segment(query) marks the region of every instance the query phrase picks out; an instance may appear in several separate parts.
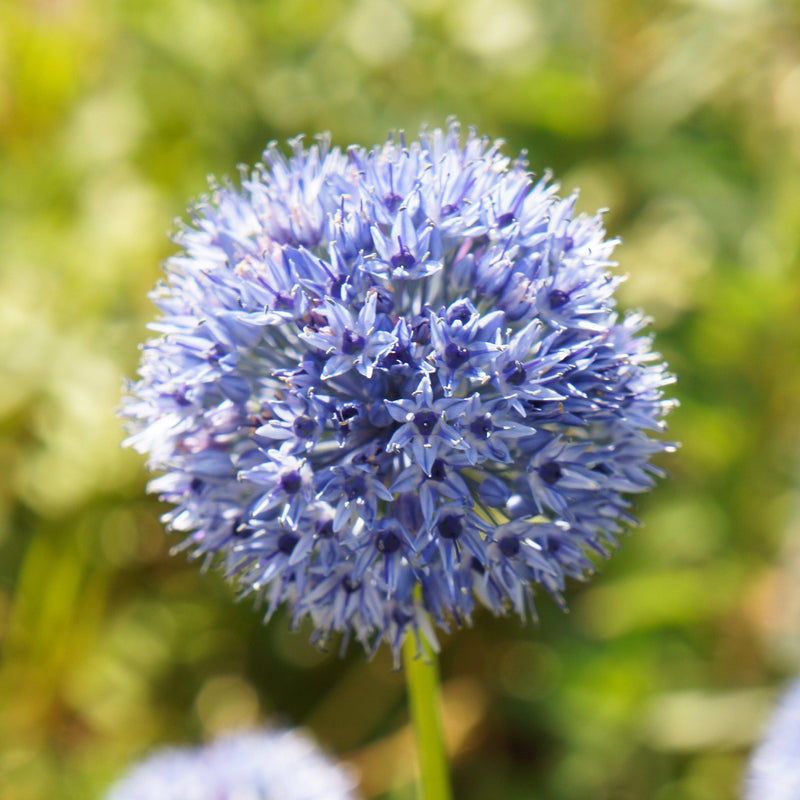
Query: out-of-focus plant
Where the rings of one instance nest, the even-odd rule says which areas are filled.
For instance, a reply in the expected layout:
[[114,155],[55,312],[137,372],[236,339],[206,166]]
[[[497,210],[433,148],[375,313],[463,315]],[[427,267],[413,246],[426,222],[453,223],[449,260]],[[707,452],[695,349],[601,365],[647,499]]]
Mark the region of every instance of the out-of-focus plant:
[[106,800],[257,800],[356,800],[353,778],[342,767],[331,762],[319,752],[312,741],[293,730],[268,730],[229,734],[202,748],[162,749],[134,767],[109,790]]
[[778,707],[769,722],[763,741],[758,744],[751,757],[744,783],[744,800],[793,800],[800,795],[800,683],[795,683],[781,699]]

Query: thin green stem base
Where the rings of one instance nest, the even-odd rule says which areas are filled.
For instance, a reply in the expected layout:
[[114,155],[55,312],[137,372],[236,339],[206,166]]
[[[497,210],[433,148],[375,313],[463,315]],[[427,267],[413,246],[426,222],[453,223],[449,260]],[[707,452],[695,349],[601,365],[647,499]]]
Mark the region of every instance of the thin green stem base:
[[441,716],[441,701],[437,657],[427,643],[423,641],[422,654],[418,656],[417,643],[413,635],[408,635],[403,646],[403,656],[411,718],[415,733],[418,767],[418,787],[420,800],[452,800]]

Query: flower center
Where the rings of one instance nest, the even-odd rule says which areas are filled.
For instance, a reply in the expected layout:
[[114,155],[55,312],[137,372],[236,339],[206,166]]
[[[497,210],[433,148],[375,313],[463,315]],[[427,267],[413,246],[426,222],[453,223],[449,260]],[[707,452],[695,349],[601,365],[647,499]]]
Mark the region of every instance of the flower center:
[[445,515],[438,523],[437,528],[442,538],[453,540],[457,539],[461,535],[463,526],[461,519],[458,515],[450,514],[452,515]]
[[344,493],[348,501],[352,501],[361,496],[363,496],[366,490],[366,482],[362,476],[358,475],[353,475],[346,478],[344,482]]
[[503,214],[497,219],[497,223],[498,227],[504,227],[509,225],[515,221],[515,217],[513,213],[509,212]]
[[313,433],[315,425],[313,420],[306,416],[301,416],[296,418],[293,424],[293,430],[296,435],[301,438],[308,438]]
[[402,197],[394,193],[389,193],[384,198],[384,204],[389,212],[392,213],[395,211],[402,201]]
[[345,433],[349,432],[349,428],[348,421],[359,415],[359,410],[356,405],[348,403],[340,407],[336,410],[336,414],[341,430]]
[[413,616],[409,614],[397,606],[392,612],[392,618],[398,626],[404,626],[413,619]]
[[275,308],[283,310],[291,310],[293,307],[293,303],[292,298],[288,295],[282,292],[278,292],[275,296]]
[[277,545],[279,551],[286,555],[290,555],[293,551],[300,537],[288,532],[280,534]]
[[396,268],[401,267],[408,270],[416,264],[416,259],[405,246],[401,244],[399,252],[391,257],[391,265]]
[[345,329],[343,333],[342,352],[346,355],[356,355],[362,351],[365,343],[364,337],[349,329]]
[[509,384],[517,386],[522,384],[525,380],[526,376],[525,367],[520,361],[516,360],[504,368],[504,376]]
[[538,470],[540,476],[543,481],[548,484],[553,484],[559,480],[562,476],[562,471],[557,462],[549,461],[541,465]]
[[413,421],[417,428],[423,436],[429,436],[435,427],[439,417],[433,411],[422,411],[414,414]]
[[406,365],[407,366],[413,365],[413,361],[407,348],[397,343],[392,348],[381,361],[381,366],[390,369],[393,367]]
[[521,548],[518,539],[510,536],[502,538],[498,541],[498,547],[503,555],[510,558],[516,556]]
[[452,324],[456,321],[460,321],[462,324],[468,322],[472,316],[467,303],[464,301],[460,301],[453,304],[450,308],[447,314],[447,323]]
[[490,414],[486,413],[481,417],[473,421],[470,425],[470,432],[478,438],[488,439],[494,429]]
[[293,470],[282,475],[280,479],[280,485],[284,492],[290,495],[296,494],[300,489],[302,485],[302,479],[298,471]]
[[548,298],[548,303],[551,309],[558,309],[565,305],[569,300],[569,296],[566,292],[556,289],[549,293]]
[[392,530],[387,530],[379,533],[376,538],[376,548],[382,553],[387,554],[391,554],[397,551],[400,546],[400,539]]
[[447,366],[453,369],[457,368],[468,360],[470,355],[468,349],[462,345],[452,342],[445,346],[445,362]]

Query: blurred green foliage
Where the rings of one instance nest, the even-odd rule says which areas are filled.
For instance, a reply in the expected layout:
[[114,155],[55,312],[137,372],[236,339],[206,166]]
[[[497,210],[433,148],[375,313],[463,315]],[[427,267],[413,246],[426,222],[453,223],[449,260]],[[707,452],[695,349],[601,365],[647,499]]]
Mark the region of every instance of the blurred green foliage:
[[653,314],[660,348],[680,378],[670,433],[684,448],[663,463],[673,476],[638,508],[644,523],[590,584],[570,587],[568,617],[542,596],[538,628],[481,616],[475,629],[446,638],[443,660],[448,721],[454,734],[456,795],[461,798],[714,800],[735,795],[744,755],[758,733],[776,686],[800,665],[800,21],[796,5],[778,0],[148,0],[14,0],[0,6],[0,528],[0,794],[6,800],[92,800],[133,759],[158,743],[199,740],[225,728],[273,718],[308,726],[326,747],[361,766],[365,793],[410,798],[402,680],[383,653],[369,663],[353,648],[344,659],[316,651],[281,618],[268,626],[216,576],[170,556],[139,458],[118,448],[122,433],[114,415],[123,375],[132,375],[151,306],[145,297],[171,247],[165,232],[206,179],[257,159],[267,140],[330,129],[337,144],[379,142],[391,128],[441,124],[450,113],[528,153],[534,171],[552,166],[566,190],[582,186],[581,208],[609,207],[608,230],[621,238],[622,302]]

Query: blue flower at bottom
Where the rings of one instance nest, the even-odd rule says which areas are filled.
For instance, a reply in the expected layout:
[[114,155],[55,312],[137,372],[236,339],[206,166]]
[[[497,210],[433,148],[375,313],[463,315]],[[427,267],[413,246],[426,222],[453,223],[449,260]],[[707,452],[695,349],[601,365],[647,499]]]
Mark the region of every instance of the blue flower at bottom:
[[267,731],[241,733],[224,737],[203,748],[191,749],[166,749],[156,753],[135,767],[109,790],[105,800],[358,800],[354,790],[355,782],[345,769],[324,757],[310,740],[294,731],[271,730]]
[[187,537],[182,547],[196,557],[218,561],[243,590],[266,602],[267,616],[285,604],[294,622],[311,619],[314,641],[324,644],[334,633],[356,638],[371,651],[386,640],[396,654],[408,633],[434,640],[433,629],[469,623],[478,602],[497,614],[533,615],[537,584],[561,600],[566,577],[581,579],[594,571],[588,553],[608,554],[631,516],[629,494],[648,491],[661,471],[650,460],[671,446],[651,436],[664,430],[664,418],[674,403],[663,395],[671,376],[654,352],[643,315],[619,313],[613,295],[620,279],[610,272],[615,241],[606,239],[601,218],[574,214],[576,195],[561,200],[548,175],[535,182],[522,159],[511,161],[495,143],[453,125],[445,130],[423,131],[417,142],[395,137],[370,150],[332,148],[326,136],[308,147],[296,139],[288,157],[270,145],[261,164],[240,182],[212,186],[174,238],[183,251],[165,262],[166,280],[151,295],[161,312],[123,407],[131,434],[126,443],[149,456],[148,467],[162,473],[149,487],[174,506],[164,521]]

